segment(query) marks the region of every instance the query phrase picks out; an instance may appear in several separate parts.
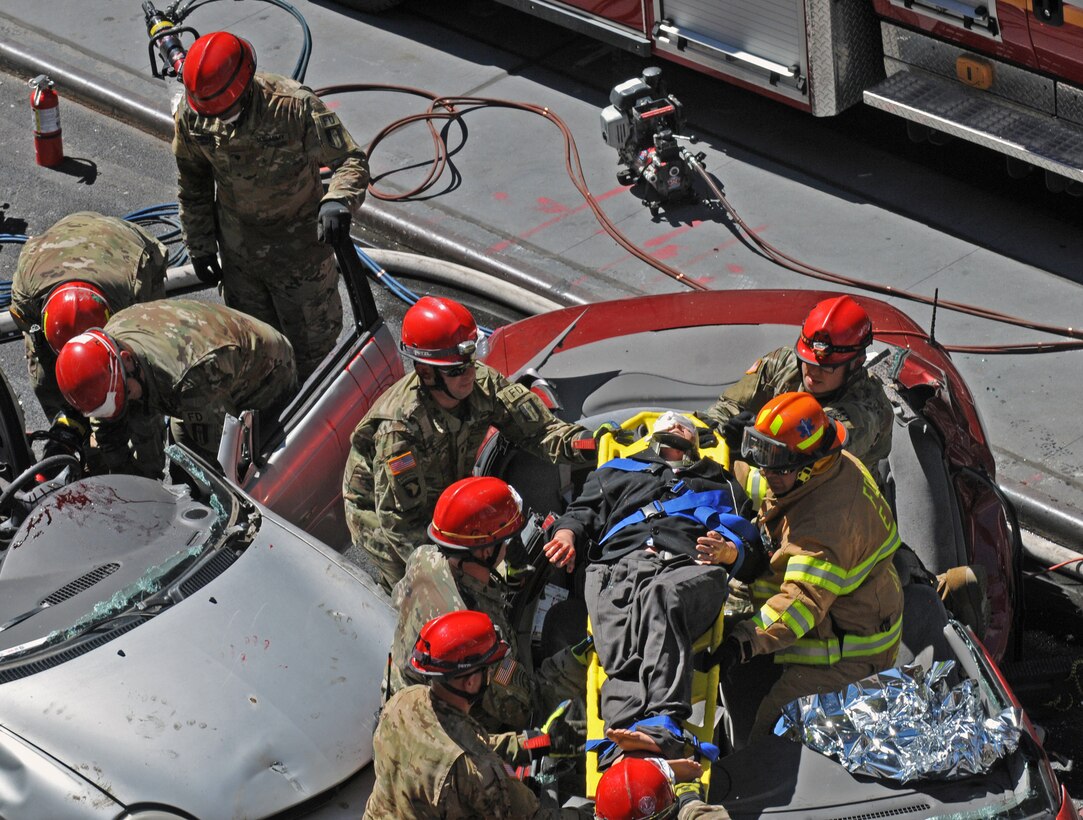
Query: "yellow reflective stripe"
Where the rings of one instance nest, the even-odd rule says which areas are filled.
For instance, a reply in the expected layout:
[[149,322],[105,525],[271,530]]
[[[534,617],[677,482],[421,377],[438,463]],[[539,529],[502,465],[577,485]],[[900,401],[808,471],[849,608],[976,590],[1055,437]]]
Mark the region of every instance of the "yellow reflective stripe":
[[815,626],[815,618],[807,606],[799,600],[794,600],[781,615],[782,622],[789,627],[799,640]]
[[784,612],[778,612],[768,605],[764,604],[753,618],[754,623],[760,630],[766,630],[776,623],[781,622],[793,632],[797,638],[801,638],[815,626],[815,618],[807,606],[799,600],[791,602]]
[[803,451],[809,449],[819,442],[823,435],[825,427],[821,426],[813,434],[803,441],[797,444],[797,448]]
[[837,639],[833,638],[824,639],[806,638],[800,639],[792,646],[775,653],[776,663],[792,663],[808,665],[830,665],[838,662],[844,658],[858,658],[876,655],[886,651],[899,642],[901,636],[902,618],[901,614],[894,624],[885,631],[868,636],[846,635],[843,639],[841,647]]
[[779,620],[779,613],[765,604],[760,609],[754,617],[753,621],[758,628],[765,630]]
[[867,578],[874,566],[893,555],[900,544],[897,526],[893,524],[887,538],[874,553],[852,569],[848,570],[825,560],[803,555],[792,556],[788,561],[784,580],[798,582],[802,581],[825,589],[838,596],[852,594]]
[[766,496],[767,489],[767,485],[759,468],[753,467],[749,471],[744,488],[752,504],[753,509],[758,511]]
[[902,614],[888,630],[868,636],[847,635],[843,637],[842,656],[848,658],[869,656],[879,654],[899,642],[901,637],[902,621]]
[[831,665],[841,660],[841,651],[837,639],[818,639],[805,638],[798,640],[794,645],[775,653],[775,663],[791,663],[807,665]]
[[883,560],[892,556],[899,546],[901,542],[897,529],[897,525],[893,523],[887,537],[874,554],[849,571],[850,580],[845,594],[851,592],[863,583],[875,565]]
[[772,421],[769,428],[772,434],[773,435],[777,435],[783,423],[783,419],[781,415],[776,415]]
[[836,595],[842,595],[847,573],[845,569],[824,560],[802,555],[803,556],[792,556],[788,559],[785,575],[785,581],[803,582],[826,589]]

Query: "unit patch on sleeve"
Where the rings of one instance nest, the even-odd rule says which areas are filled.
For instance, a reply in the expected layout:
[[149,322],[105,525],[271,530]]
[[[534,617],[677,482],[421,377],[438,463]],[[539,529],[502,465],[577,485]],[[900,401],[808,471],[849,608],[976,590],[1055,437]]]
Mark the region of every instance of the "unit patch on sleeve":
[[411,450],[399,456],[388,459],[387,464],[388,469],[392,476],[397,476],[409,470],[414,469],[417,465]]

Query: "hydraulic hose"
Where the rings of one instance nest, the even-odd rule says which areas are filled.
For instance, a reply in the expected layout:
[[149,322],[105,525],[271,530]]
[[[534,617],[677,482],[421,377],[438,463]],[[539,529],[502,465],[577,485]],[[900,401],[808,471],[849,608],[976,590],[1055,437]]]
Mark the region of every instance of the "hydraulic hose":
[[[374,197],[388,201],[402,201],[420,198],[431,190],[449,166],[451,153],[446,142],[447,127],[473,111],[487,107],[509,108],[535,114],[548,120],[560,130],[564,141],[565,168],[569,178],[605,231],[626,251],[683,285],[696,290],[708,290],[706,286],[646,253],[632,243],[603,212],[588,188],[573,137],[567,125],[547,107],[508,100],[479,97],[447,97],[414,87],[382,84],[341,84],[317,89],[318,96],[364,91],[387,91],[407,94],[429,100],[427,111],[400,118],[379,131],[368,146],[370,160],[377,146],[391,134],[416,122],[425,122],[433,145],[434,157],[422,182],[405,193],[393,194],[380,190],[373,182],[368,190]],[[1035,322],[997,311],[950,300],[939,300],[880,284],[841,275],[803,262],[781,251],[761,238],[745,223],[700,162],[685,151],[685,160],[699,175],[719,203],[740,229],[745,240],[766,258],[793,272],[836,284],[943,308],[988,320],[1070,338],[1069,342],[1043,342],[1007,345],[940,345],[947,352],[981,354],[1030,354],[1083,349],[1083,330]],[[443,128],[438,131],[435,122],[444,122]]]
[[[288,12],[298,21],[302,30],[302,49],[291,75],[292,79],[302,83],[304,82],[312,50],[312,39],[310,29],[304,16],[293,6],[283,0],[261,0]],[[190,0],[187,4],[179,8],[175,13],[177,22],[183,22],[187,16],[199,8],[217,0]]]
[[499,277],[457,264],[414,253],[366,248],[364,252],[382,267],[392,272],[465,290],[533,314],[543,313],[562,308],[562,304],[508,283]]

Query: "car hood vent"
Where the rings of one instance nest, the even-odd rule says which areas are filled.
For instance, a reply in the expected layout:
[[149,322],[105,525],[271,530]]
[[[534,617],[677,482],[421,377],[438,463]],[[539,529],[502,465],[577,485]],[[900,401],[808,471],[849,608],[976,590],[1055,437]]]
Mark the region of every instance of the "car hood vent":
[[139,625],[140,621],[132,621],[106,633],[81,642],[69,648],[46,657],[0,670],[0,684],[12,682],[60,665],[92,650],[120,636]]
[[226,549],[210,560],[191,577],[185,580],[180,586],[180,591],[185,598],[189,596],[218,576],[237,560],[237,553],[230,549]]
[[96,568],[63,586],[41,600],[40,605],[45,606],[54,606],[90,588],[118,570],[122,566],[118,563],[109,563]]
[[923,801],[907,806],[842,816],[836,820],[877,820],[880,818],[888,818],[903,817],[917,813],[921,813],[923,815],[931,809],[931,805],[927,802]]

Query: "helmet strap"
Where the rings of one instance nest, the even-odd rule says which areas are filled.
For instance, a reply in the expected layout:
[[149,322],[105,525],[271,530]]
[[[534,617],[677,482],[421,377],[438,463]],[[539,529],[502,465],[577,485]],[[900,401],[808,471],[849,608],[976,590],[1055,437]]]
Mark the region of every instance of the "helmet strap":
[[[439,680],[439,682],[442,687],[456,696],[463,699],[472,707],[481,701],[485,694],[490,684],[490,678],[486,670],[482,669],[482,681],[477,693],[470,693],[458,687],[454,686],[450,683],[451,679],[446,677]],[[473,674],[475,670],[465,675],[460,675],[455,677],[467,677]]]

